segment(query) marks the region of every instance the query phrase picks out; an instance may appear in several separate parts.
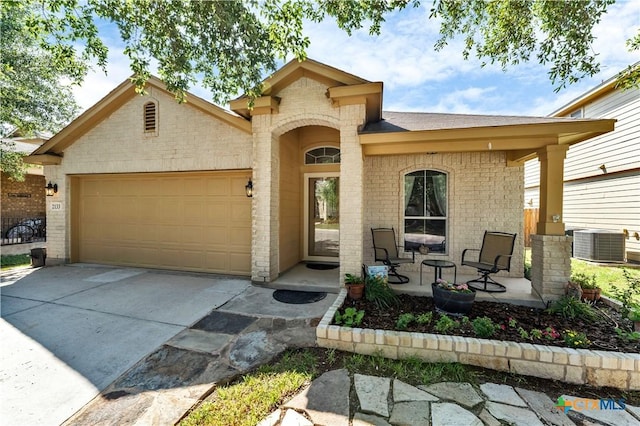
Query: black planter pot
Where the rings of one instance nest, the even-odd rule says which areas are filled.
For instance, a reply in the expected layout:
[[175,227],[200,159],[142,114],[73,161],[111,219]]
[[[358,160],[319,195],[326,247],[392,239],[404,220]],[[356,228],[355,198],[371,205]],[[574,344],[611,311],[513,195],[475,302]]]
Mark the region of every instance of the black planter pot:
[[455,292],[443,289],[432,283],[432,288],[434,303],[437,311],[456,316],[460,316],[467,315],[471,309],[476,295],[475,291],[468,293]]

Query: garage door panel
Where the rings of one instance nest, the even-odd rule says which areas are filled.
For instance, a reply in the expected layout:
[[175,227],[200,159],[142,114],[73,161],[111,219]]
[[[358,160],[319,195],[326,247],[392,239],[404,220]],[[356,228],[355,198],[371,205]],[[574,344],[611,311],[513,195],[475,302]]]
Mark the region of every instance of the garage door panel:
[[244,253],[230,253],[229,256],[229,264],[228,268],[231,273],[236,273],[241,274],[247,262],[251,263],[250,254]]
[[231,223],[235,225],[240,223],[245,224],[251,222],[251,205],[246,203],[237,202],[233,202],[230,207],[231,212],[230,217]]
[[230,191],[229,187],[230,183],[228,177],[217,177],[207,180],[206,189],[206,195],[211,196],[218,196],[227,197],[230,195]]
[[[248,275],[250,271],[251,231],[251,200],[245,196],[246,172],[208,172],[204,173],[185,173],[81,176],[72,196],[79,197],[76,214],[78,222],[77,233],[74,237],[79,261],[88,262]],[[239,189],[231,187],[238,185]]]

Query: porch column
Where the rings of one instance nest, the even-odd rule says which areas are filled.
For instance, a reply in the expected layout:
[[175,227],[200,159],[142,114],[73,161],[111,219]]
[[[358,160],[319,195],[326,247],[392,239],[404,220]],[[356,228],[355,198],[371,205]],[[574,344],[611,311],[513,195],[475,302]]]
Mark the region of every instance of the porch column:
[[563,194],[564,162],[569,145],[549,145],[538,151],[538,158],[540,162],[540,208],[539,221],[537,225],[537,233],[541,235],[564,235],[564,225],[562,216],[563,210]]
[[273,137],[270,129],[271,115],[265,114],[263,115],[254,115],[252,119],[253,131],[253,181],[254,189],[252,203],[252,258],[251,273],[252,281],[259,283],[270,282],[278,276],[278,238],[279,234],[277,209],[279,193],[279,158],[278,139]]
[[531,235],[532,255],[532,289],[545,301],[556,300],[562,296],[567,282],[571,273],[571,237],[565,236],[565,229],[562,216],[563,206],[564,160],[568,149],[568,145],[549,145],[538,151],[538,158],[540,162],[540,208],[539,221],[537,225],[537,235]]
[[358,135],[358,127],[365,121],[365,105],[348,105],[340,107],[340,140],[341,156],[340,189],[340,262],[341,283],[345,273],[359,274],[361,270],[363,261],[363,183],[364,164],[362,150]]
[[532,288],[544,302],[558,299],[564,295],[565,288],[571,273],[571,237],[562,236],[540,235],[531,235],[531,263],[532,267],[531,274],[531,282]]

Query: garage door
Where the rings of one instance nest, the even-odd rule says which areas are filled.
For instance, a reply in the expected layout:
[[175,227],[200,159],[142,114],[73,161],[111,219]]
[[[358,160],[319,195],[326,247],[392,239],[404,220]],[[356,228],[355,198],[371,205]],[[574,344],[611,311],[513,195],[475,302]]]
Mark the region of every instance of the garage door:
[[250,275],[251,229],[251,199],[246,197],[244,188],[251,171],[239,172],[227,172],[107,175],[81,176],[73,179],[72,196],[74,214],[72,218],[72,261],[243,275]]

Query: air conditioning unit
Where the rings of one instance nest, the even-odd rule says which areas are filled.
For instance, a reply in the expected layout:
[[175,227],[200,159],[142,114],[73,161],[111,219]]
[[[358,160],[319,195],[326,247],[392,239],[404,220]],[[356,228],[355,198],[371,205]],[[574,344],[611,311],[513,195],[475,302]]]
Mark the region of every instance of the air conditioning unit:
[[588,230],[576,230],[573,234],[574,239],[573,244],[573,257],[587,260],[609,262],[624,262],[625,258],[625,235],[620,232],[594,229]]

